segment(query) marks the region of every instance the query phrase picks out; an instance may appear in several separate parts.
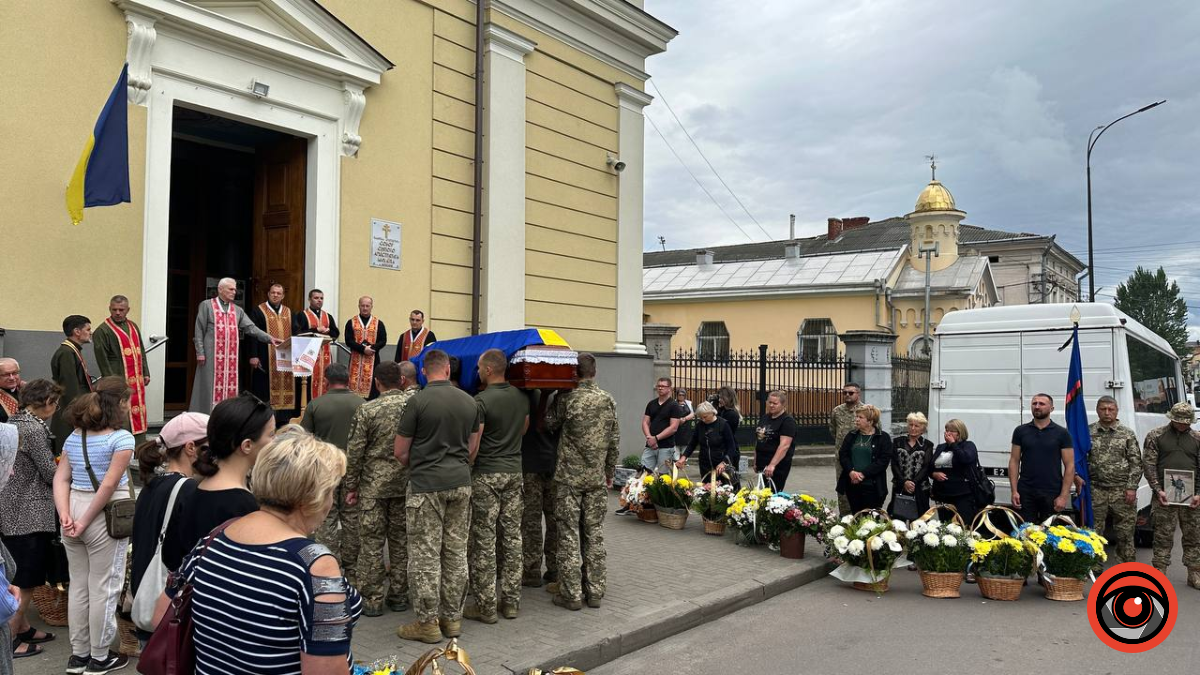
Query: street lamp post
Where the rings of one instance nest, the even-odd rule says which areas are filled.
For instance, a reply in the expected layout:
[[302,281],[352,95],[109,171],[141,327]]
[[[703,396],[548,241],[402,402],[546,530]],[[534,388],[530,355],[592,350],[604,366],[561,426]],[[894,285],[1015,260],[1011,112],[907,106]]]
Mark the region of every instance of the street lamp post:
[[1146,111],[1165,103],[1166,99],[1150,104],[1123,116],[1105,125],[1099,126],[1093,129],[1089,136],[1086,155],[1087,187],[1088,248],[1089,302],[1095,302],[1095,284],[1093,240],[1091,180],[1090,158],[1093,148],[1105,131],[1117,123],[1129,117]]
[[919,255],[925,259],[925,285],[924,304],[923,337],[922,349],[927,357],[931,357],[931,350],[929,328],[931,317],[930,299],[931,283],[931,258],[940,256],[940,242],[933,242],[919,245],[918,250]]

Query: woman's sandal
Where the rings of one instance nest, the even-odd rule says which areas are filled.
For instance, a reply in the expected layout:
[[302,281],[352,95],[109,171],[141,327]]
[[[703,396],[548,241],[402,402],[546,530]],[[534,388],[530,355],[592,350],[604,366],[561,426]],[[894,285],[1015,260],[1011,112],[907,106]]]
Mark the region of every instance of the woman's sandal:
[[18,651],[18,649],[23,643],[20,639],[14,639],[13,644],[13,658],[16,659],[39,655],[44,651],[40,645],[36,644],[24,643],[26,648],[24,651]]
[[36,638],[37,629],[31,626],[29,629],[21,633],[14,634],[15,640],[29,644],[38,644],[52,641],[56,639],[55,633],[45,632],[43,638]]

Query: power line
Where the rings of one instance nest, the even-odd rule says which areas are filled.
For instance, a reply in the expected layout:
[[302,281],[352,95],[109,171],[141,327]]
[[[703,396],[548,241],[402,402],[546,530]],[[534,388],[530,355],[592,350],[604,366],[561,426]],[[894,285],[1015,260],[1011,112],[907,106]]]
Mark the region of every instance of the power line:
[[738,229],[749,241],[754,242],[753,238],[730,216],[704,185],[700,182],[696,176],[682,159],[662,133],[649,115],[644,116],[650,123],[652,127],[667,146],[671,152],[696,183],[713,202],[718,208]]
[[664,104],[683,132],[713,173],[742,209],[767,237],[768,241],[772,240],[771,236],[750,212],[734,192],[723,179],[712,164],[701,150],[698,145],[674,111],[667,99],[660,89],[653,80],[650,80],[651,85],[653,86]]

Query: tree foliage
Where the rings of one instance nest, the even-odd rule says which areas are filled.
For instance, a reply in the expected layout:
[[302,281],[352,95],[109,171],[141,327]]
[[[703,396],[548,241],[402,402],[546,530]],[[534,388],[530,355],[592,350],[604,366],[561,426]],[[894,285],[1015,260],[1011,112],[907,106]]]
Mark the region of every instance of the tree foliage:
[[1178,284],[1172,280],[1169,284],[1164,268],[1160,267],[1154,273],[1139,266],[1128,279],[1117,286],[1115,306],[1166,340],[1178,355],[1186,355],[1188,335],[1187,327],[1188,309]]

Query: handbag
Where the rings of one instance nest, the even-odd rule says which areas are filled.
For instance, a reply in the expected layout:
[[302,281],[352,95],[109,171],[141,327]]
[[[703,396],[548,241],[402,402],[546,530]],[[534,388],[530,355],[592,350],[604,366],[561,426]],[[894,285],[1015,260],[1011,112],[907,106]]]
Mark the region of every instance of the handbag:
[[[192,605],[193,584],[185,579],[175,578],[180,586],[138,659],[138,672],[144,675],[192,675],[195,671],[195,656]],[[203,558],[213,540],[238,518],[233,518],[214,529],[203,541],[202,546],[193,554],[197,561]],[[186,566],[186,562],[172,576],[177,577]]]
[[980,508],[993,505],[995,502],[995,484],[985,474],[981,465],[977,460],[970,473],[969,482],[972,495],[977,507]]
[[[127,486],[130,497],[110,501],[104,508],[104,513],[108,535],[115,539],[126,539],[132,535],[134,514],[136,506],[136,502],[132,484],[132,477],[127,468]],[[88,475],[95,491],[99,491],[100,484],[91,466],[87,450],[86,431],[81,431],[81,446]]]
[[895,517],[905,521],[911,521],[917,519],[921,514],[918,508],[915,495],[911,495],[902,493],[898,493],[893,497],[892,509]]
[[177,496],[187,479],[183,478],[177,481],[173,487],[166,507],[166,511],[157,541],[155,552],[145,571],[133,600],[131,612],[133,621],[138,628],[147,631],[153,631],[155,627],[153,620],[156,604],[166,585],[167,577],[169,573],[162,561],[162,548]]

